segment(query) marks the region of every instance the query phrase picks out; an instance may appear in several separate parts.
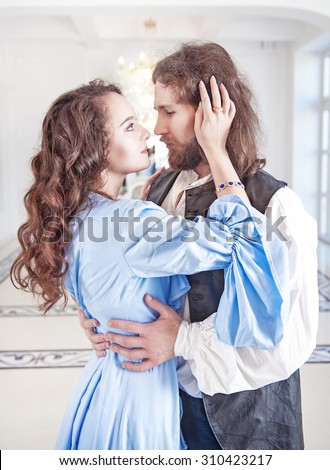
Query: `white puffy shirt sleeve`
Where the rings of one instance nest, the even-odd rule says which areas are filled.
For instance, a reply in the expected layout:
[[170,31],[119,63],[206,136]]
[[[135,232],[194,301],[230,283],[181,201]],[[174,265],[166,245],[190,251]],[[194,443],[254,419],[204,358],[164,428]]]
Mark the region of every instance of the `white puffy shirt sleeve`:
[[206,394],[224,393],[228,394],[246,390],[256,389],[268,384],[285,379],[306,362],[315,348],[319,313],[318,304],[317,259],[316,251],[317,243],[317,229],[315,220],[306,212],[298,196],[286,187],[277,191],[271,199],[267,211],[270,223],[285,240],[289,251],[290,289],[290,308],[282,339],[276,347],[268,350],[247,346],[235,347],[220,341],[217,337],[215,325],[216,312],[203,322],[190,324],[184,320],[181,324],[175,345],[175,354],[188,360],[193,374],[196,378],[200,390]]

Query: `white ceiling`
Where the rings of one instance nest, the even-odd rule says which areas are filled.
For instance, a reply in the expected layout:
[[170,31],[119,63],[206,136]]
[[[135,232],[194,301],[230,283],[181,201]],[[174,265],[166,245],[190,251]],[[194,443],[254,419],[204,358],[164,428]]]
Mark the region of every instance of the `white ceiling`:
[[262,41],[303,43],[326,34],[330,35],[330,1],[326,0],[239,0],[205,0],[201,6],[201,0],[134,1],[130,0],[33,0],[0,0],[0,39],[40,39],[77,40],[92,48],[102,47],[104,41],[115,39],[144,39],[146,35],[144,21],[151,16],[156,22],[155,39],[189,39]]

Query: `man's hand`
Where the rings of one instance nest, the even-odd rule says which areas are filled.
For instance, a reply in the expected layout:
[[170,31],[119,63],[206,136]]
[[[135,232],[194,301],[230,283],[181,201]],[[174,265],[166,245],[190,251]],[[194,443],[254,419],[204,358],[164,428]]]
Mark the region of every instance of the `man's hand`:
[[91,343],[92,347],[95,351],[97,356],[102,357],[106,356],[106,350],[110,348],[110,343],[106,339],[104,334],[95,333],[94,328],[95,327],[99,326],[99,322],[95,319],[90,319],[86,318],[84,311],[77,306],[79,320],[80,324],[84,331],[87,337]]
[[139,335],[137,336],[127,336],[108,332],[104,335],[107,340],[116,344],[111,344],[110,349],[120,354],[130,360],[135,360],[144,359],[141,363],[128,362],[123,363],[122,367],[129,370],[139,372],[143,372],[174,357],[174,346],[178,332],[182,319],[173,309],[147,294],[144,298],[147,305],[158,312],[160,316],[157,320],[144,324],[130,321],[118,320],[112,320],[108,322],[108,326]]

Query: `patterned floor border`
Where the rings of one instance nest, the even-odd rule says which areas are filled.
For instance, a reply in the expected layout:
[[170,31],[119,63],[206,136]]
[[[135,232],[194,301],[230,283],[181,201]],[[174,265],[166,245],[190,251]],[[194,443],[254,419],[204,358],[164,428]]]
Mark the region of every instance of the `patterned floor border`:
[[307,362],[308,363],[330,363],[330,345],[317,345],[312,354]]
[[48,350],[26,351],[0,351],[0,369],[19,369],[42,368],[51,368],[82,367],[86,365],[91,353],[90,349],[78,349],[72,350],[69,349],[65,350]]
[[[63,368],[82,367],[86,365],[91,353],[90,349],[68,349],[64,350],[49,350],[27,351],[0,351],[0,369],[28,369],[35,368],[39,369],[52,368]],[[320,363],[330,363],[330,345],[318,345],[315,349],[307,363],[311,364]]]
[[323,273],[319,271],[318,274],[319,297],[319,311],[322,312],[326,311],[330,311],[330,277]]
[[[21,317],[39,317],[44,314],[42,314],[37,305],[22,305],[18,306],[0,306],[0,317],[16,317],[14,318]],[[72,316],[77,315],[77,311],[76,307],[72,304],[68,304],[64,309],[61,307],[54,307],[50,309],[47,313],[47,317],[50,316]]]

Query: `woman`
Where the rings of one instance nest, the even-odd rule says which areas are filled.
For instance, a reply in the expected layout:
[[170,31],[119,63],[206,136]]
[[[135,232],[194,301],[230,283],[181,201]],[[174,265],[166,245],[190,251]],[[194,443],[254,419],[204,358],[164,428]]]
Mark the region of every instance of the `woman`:
[[[264,225],[258,226],[263,216],[249,206],[247,197],[228,156],[225,145],[230,126],[235,114],[235,107],[223,86],[219,88],[211,78],[212,103],[202,82],[199,87],[201,102],[196,112],[195,123],[196,136],[209,162],[220,197],[211,206],[209,219],[197,218],[194,222],[171,217],[153,203],[118,199],[119,190],[126,175],[147,168],[149,164],[147,146],[148,132],[137,123],[132,109],[116,86],[96,81],[60,96],[52,105],[44,120],[41,149],[31,161],[35,182],[24,198],[29,220],[17,232],[23,250],[12,267],[12,278],[23,288],[39,294],[44,301],[41,307],[45,312],[69,292],[86,315],[98,319],[100,333],[107,330],[106,322],[112,317],[147,322],[154,320],[156,313],[144,305],[143,295],[147,292],[180,311],[182,297],[190,287],[184,275],[207,270],[226,268],[225,302],[220,303],[218,314],[223,315],[223,333],[228,338],[239,335],[237,316],[241,309],[249,321],[259,322],[266,344],[279,342],[281,321],[286,314],[286,258],[285,245],[277,240],[268,243],[262,236]],[[180,430],[180,407],[175,358],[145,373],[136,374],[122,368],[123,357],[111,351],[101,359],[93,353],[81,376],[68,407],[60,430],[56,447],[63,449],[185,449]],[[274,335],[267,333],[270,323],[274,326]],[[245,224],[249,224],[248,237],[245,232]],[[221,184],[235,181],[235,185]]]

